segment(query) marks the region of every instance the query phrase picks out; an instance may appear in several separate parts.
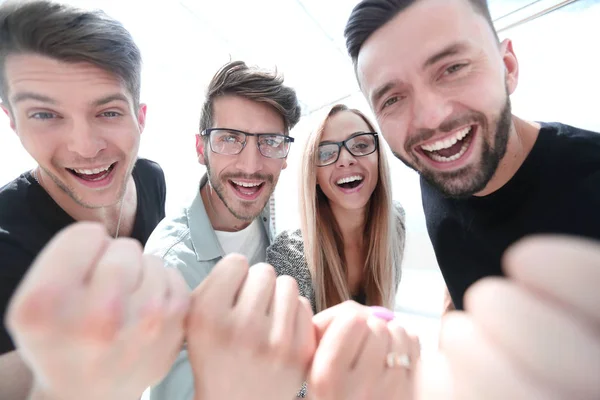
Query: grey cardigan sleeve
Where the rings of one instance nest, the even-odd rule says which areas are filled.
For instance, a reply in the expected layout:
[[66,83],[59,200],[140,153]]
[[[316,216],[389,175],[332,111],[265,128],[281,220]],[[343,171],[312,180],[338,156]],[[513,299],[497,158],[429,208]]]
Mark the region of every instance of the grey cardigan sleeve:
[[[285,231],[278,235],[273,244],[267,250],[266,261],[273,266],[276,272],[277,276],[286,275],[293,277],[298,282],[299,293],[310,301],[314,313],[316,308],[311,276],[304,254],[304,247],[300,230],[294,231]],[[297,398],[305,398],[307,391],[307,386],[305,382],[297,394]]]
[[266,258],[266,262],[272,265],[276,272],[277,276],[286,275],[293,277],[297,281],[300,294],[309,299],[314,313],[316,308],[311,276],[304,254],[304,249],[303,242],[300,230],[295,231],[285,231],[278,235],[273,244],[267,249]]
[[406,240],[406,222],[405,211],[401,204],[397,201],[393,201],[394,210],[393,210],[396,222],[396,233],[398,237],[399,247],[400,247],[396,253],[396,259],[394,263],[396,279],[395,286],[397,291],[401,279],[402,271],[401,267],[404,255],[405,244]]

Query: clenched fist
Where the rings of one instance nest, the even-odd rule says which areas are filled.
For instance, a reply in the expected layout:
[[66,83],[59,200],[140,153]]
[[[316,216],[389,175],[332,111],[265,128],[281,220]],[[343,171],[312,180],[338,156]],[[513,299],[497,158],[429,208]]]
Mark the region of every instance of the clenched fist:
[[139,243],[131,239],[110,239],[101,225],[89,223],[77,223],[60,232],[39,255],[13,297],[7,313],[6,323],[25,361],[33,372],[36,383],[35,393],[40,397],[61,400],[97,399],[101,400],[138,399],[146,388],[163,378],[180,350],[184,336],[184,321],[189,308],[190,296],[187,287],[177,271],[164,268],[160,260],[143,254]]
[[203,283],[194,290],[191,310],[188,322],[187,347],[195,383],[195,398],[204,400],[223,399],[232,400],[245,399],[278,400],[293,399],[305,377],[315,350],[315,332],[312,322],[312,311],[307,300],[300,297],[296,281],[288,276],[277,277],[271,265],[261,264],[249,267],[245,258],[238,255],[229,255],[219,262]]

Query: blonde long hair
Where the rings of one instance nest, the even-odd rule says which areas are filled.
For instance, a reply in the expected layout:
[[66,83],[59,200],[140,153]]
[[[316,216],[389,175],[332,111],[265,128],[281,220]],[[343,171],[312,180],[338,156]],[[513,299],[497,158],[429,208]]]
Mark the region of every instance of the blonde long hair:
[[[301,226],[305,256],[312,277],[317,311],[318,312],[351,298],[347,280],[347,272],[343,241],[340,229],[333,214],[327,197],[317,185],[316,174],[316,157],[326,123],[335,114],[345,111],[351,112],[362,118],[372,131],[376,130],[363,113],[340,104],[333,106],[316,130],[310,133],[301,162],[299,200],[301,219]],[[363,272],[363,287],[368,305],[377,305],[393,308],[399,276],[404,244],[404,230],[399,228],[399,215],[392,203],[391,179],[386,155],[380,141],[378,152],[378,165],[379,179],[368,203],[364,231],[367,254]]]

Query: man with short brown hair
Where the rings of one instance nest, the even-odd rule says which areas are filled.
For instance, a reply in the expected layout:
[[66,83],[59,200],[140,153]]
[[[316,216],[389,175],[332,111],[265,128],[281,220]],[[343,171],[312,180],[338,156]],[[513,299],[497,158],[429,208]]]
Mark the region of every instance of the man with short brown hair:
[[[9,299],[39,252],[57,232],[76,221],[93,221],[102,223],[112,237],[131,237],[143,245],[164,214],[166,189],[163,172],[157,163],[137,158],[140,138],[145,124],[146,106],[140,103],[141,55],[129,32],[118,22],[101,12],[91,12],[47,1],[8,2],[0,7],[0,88],[1,106],[26,150],[39,164],[34,170],[23,174],[0,189],[0,308],[3,319]],[[0,377],[0,398],[22,398],[26,394],[28,375],[3,324],[0,335]]]

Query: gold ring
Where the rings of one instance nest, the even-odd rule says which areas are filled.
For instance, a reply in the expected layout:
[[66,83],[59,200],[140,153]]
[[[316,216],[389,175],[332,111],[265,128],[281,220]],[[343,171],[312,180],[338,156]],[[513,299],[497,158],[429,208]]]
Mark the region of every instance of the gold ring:
[[401,367],[406,369],[410,369],[411,365],[411,361],[408,354],[399,354],[395,352],[389,352],[386,357],[386,364],[388,368],[396,368]]

